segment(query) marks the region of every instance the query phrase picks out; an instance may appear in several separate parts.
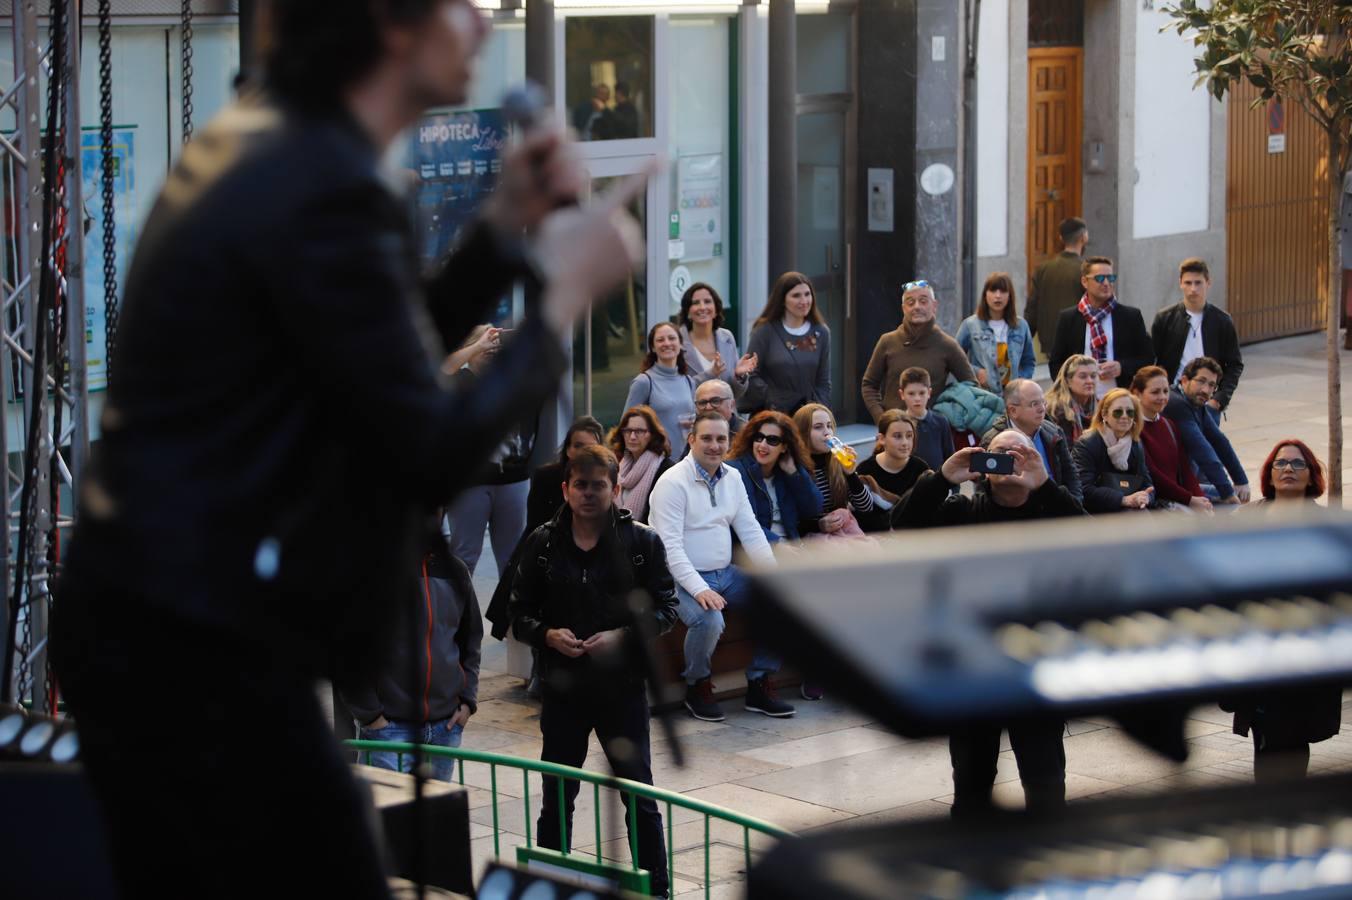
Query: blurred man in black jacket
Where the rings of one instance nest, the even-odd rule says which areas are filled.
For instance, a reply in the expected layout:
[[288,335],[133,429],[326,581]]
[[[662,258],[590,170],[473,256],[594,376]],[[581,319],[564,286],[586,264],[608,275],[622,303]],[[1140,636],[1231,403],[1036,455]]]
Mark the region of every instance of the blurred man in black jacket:
[[[512,592],[511,611],[515,637],[541,651],[543,760],[580,768],[587,757],[589,735],[595,730],[615,776],[652,785],[648,703],[641,654],[652,649],[634,646],[634,641],[670,630],[677,618],[677,597],[662,543],[655,531],[632,521],[628,511],[619,508],[618,462],[608,448],[586,446],[565,463],[562,486],[565,503],[553,519],[526,538]],[[638,863],[651,873],[651,894],[665,897],[669,886],[661,817],[654,800],[636,799],[637,825],[625,817],[638,848]],[[544,776],[536,835],[540,847],[559,850],[571,846],[571,821],[579,783],[570,780],[564,785],[566,835],[559,835],[558,791],[554,778]],[[630,597],[639,591],[638,612]]]
[[[129,272],[100,446],[81,484],[80,517],[54,613],[52,659],[81,733],[83,760],[103,812],[117,877],[126,897],[178,893],[235,897],[255,891],[264,872],[269,894],[382,897],[388,890],[361,799],[312,688],[316,676],[372,670],[385,646],[400,584],[417,557],[413,537],[424,515],[466,485],[522,410],[551,397],[568,362],[560,346],[588,302],[627,275],[640,244],[636,225],[620,211],[638,184],[590,207],[551,212],[576,195],[585,178],[562,136],[537,128],[506,156],[498,191],[439,271],[421,285],[405,204],[388,191],[377,164],[391,142],[429,107],[462,103],[487,26],[470,0],[275,0],[270,4],[263,90],[226,109],[184,149],[145,224]],[[436,365],[526,268],[546,282],[541,297],[473,394],[445,390]]]

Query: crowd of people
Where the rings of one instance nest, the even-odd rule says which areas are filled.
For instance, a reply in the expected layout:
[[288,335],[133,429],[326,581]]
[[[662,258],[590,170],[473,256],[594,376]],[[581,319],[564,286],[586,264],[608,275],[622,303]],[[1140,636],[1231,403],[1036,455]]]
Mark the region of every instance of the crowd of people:
[[[496,637],[511,632],[535,652],[545,759],[580,765],[594,729],[618,774],[650,782],[647,707],[633,653],[621,652],[628,633],[653,635],[684,624],[684,708],[698,720],[723,721],[712,661],[726,626],[725,613],[746,603],[747,585],[736,551],[763,567],[812,543],[875,542],[875,535],[894,530],[1124,513],[1214,515],[1221,510],[1310,502],[1323,493],[1322,465],[1304,443],[1281,441],[1260,471],[1261,496],[1256,499],[1221,422],[1244,367],[1229,315],[1205,301],[1211,278],[1205,261],[1191,257],[1179,265],[1181,301],[1157,314],[1150,332],[1140,311],[1118,300],[1113,262],[1102,256],[1079,257],[1087,237],[1083,221],[1063,223],[1066,250],[1036,272],[1026,315],[1017,314],[1014,284],[1005,272],[987,278],[974,312],[951,337],[938,325],[936,290],[922,279],[900,287],[901,326],[879,338],[859,388],[877,433],[866,454],[840,442],[831,402],[830,336],[808,277],[791,272],[779,277],[742,353],[726,323],[724,301],[711,285],[696,282],[684,293],[676,321],[654,324],[623,412],[609,431],[589,416],[570,426],[556,461],[539,468],[527,483],[518,463],[522,442],[504,444],[481,480],[451,511],[452,544],[472,567],[487,526],[502,577],[489,614]],[[1328,733],[1329,703],[1301,706],[1261,697],[1236,709],[1236,730],[1252,731],[1258,757],[1281,756],[1259,773],[1304,771],[1299,754]],[[1053,809],[1065,804],[1063,722],[1012,723],[1010,736],[1030,809]],[[990,808],[1001,729],[989,727],[951,735],[956,817]],[[757,647],[746,670],[745,709],[772,717],[792,716],[796,709],[776,691],[777,658]],[[667,884],[659,813],[641,802],[636,810],[638,854],[659,887]],[[456,377],[470,380],[496,335],[476,330],[452,362]],[[562,847],[554,789],[546,787],[540,846]],[[516,552],[499,542],[497,508],[517,511]],[[1054,375],[1048,389],[1033,380],[1039,331]],[[474,709],[471,687],[452,719],[459,727]],[[638,611],[623,599],[638,585],[652,602]],[[798,692],[807,701],[822,699],[821,687],[804,681]],[[1007,457],[1002,468],[982,470],[992,458]],[[1073,259],[1079,279],[1063,278]]]

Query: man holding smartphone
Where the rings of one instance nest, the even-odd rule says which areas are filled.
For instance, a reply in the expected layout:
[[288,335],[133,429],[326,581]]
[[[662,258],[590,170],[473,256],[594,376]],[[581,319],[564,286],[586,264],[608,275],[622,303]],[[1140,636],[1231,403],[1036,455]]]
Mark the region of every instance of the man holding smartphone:
[[[924,473],[904,500],[894,520],[902,527],[937,527],[1034,520],[1087,514],[1066,487],[1050,480],[1043,459],[1029,438],[1018,430],[1006,430],[995,436],[985,451],[978,447],[960,448],[938,470]],[[1007,723],[1028,810],[1034,812],[1054,812],[1065,805],[1064,721],[1033,719]],[[976,817],[993,810],[992,795],[1000,749],[1000,724],[958,730],[949,736],[955,788],[952,815],[956,818]],[[962,482],[982,479],[972,498],[949,492]]]

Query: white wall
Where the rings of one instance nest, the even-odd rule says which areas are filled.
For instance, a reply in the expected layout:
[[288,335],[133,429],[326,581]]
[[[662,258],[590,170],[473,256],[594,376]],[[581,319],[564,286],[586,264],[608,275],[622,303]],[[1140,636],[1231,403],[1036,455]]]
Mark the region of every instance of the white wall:
[[1206,230],[1209,226],[1211,151],[1210,142],[1212,102],[1203,88],[1193,89],[1195,49],[1190,38],[1159,30],[1171,20],[1157,9],[1136,10],[1134,155],[1136,172],[1122,172],[1123,179],[1134,178],[1132,235],[1135,239]]
[[740,148],[742,160],[742,241],[740,303],[743,337],[749,335],[751,324],[764,307],[769,287],[768,258],[768,139],[768,12],[766,3],[743,8],[741,14],[741,69]]
[[979,257],[1001,256],[1008,253],[1008,201],[1012,176],[1009,170],[1009,9],[1005,2],[988,2],[981,6],[978,43],[976,102],[977,115],[976,182],[977,190],[976,213],[976,252]]

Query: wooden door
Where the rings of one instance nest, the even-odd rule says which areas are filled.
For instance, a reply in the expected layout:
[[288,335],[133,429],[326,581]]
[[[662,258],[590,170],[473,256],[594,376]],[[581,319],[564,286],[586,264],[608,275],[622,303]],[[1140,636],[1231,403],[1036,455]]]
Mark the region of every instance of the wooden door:
[[[1269,106],[1250,107],[1258,95],[1257,89],[1240,82],[1228,97],[1228,122],[1226,227],[1227,269],[1225,306],[1233,318],[1240,341],[1247,342],[1323,329],[1328,301],[1328,248],[1329,198],[1325,187],[1326,137],[1312,119],[1292,103],[1282,113]],[[1269,152],[1269,135],[1278,130],[1285,137],[1282,152]]]
[[1027,242],[1027,265],[1030,273],[1043,260],[1061,249],[1057,225],[1066,217],[1081,213],[1081,173],[1082,47],[1037,47],[1029,49],[1029,114]]

